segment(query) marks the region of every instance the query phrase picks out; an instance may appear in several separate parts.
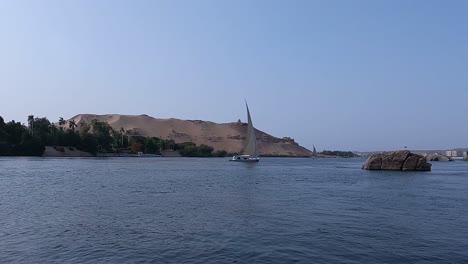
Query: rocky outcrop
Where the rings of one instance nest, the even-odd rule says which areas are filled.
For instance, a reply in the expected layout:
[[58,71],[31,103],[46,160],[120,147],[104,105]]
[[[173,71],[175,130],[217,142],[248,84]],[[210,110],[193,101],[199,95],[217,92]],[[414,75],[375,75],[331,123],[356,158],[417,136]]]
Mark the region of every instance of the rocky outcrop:
[[436,153],[435,154],[431,154],[427,156],[427,159],[430,161],[451,161],[451,158],[447,157],[447,156]]
[[408,171],[430,171],[432,165],[427,162],[426,158],[420,155],[412,153],[406,150],[404,151],[398,151],[378,153],[371,155],[363,165],[361,169],[370,170],[385,170]]
[[42,156],[47,157],[94,157],[94,155],[88,152],[80,151],[73,147],[61,147],[45,146],[45,150]]

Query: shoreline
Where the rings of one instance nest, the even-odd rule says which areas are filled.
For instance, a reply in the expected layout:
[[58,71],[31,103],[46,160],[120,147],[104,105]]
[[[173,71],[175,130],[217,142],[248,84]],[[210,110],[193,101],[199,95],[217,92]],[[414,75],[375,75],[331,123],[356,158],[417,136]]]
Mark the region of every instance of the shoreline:
[[[50,158],[202,158],[206,159],[217,158],[232,158],[232,156],[219,157],[215,156],[210,157],[202,156],[198,157],[192,156],[167,156],[156,154],[140,154],[142,155],[134,154],[115,154],[108,153],[93,155],[89,153],[91,155],[48,155],[36,156],[14,155],[10,155],[0,156],[0,158],[5,157],[5,158],[12,157],[16,158],[19,157],[27,157]],[[277,158],[310,159],[312,160],[317,159],[361,159],[364,157],[319,157],[297,156],[261,156],[258,158]]]

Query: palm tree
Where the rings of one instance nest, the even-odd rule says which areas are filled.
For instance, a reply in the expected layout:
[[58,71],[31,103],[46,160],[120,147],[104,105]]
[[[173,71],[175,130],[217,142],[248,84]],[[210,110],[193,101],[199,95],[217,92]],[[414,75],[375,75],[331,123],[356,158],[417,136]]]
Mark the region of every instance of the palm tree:
[[116,130],[115,129],[111,129],[111,135],[113,139],[112,147],[114,148],[118,148],[119,147],[118,142],[119,144],[120,133]]
[[69,121],[68,120],[69,126],[69,128],[73,130],[74,132],[77,125],[76,123],[73,119]]
[[55,131],[56,133],[57,128],[54,123],[51,123],[49,126],[49,130],[52,135],[55,136]]
[[120,132],[121,134],[122,148],[124,148],[124,135],[125,131],[123,127],[121,127]]
[[126,130],[125,133],[127,136],[128,143],[130,146],[130,142],[132,141],[132,135],[133,131],[131,130]]
[[59,120],[59,124],[62,131],[63,129],[63,125],[66,125],[67,121],[62,118],[64,117],[60,117]]
[[79,132],[81,135],[82,136],[89,132],[90,128],[90,127],[86,122],[82,121],[80,121],[79,124],[80,128]]
[[33,136],[34,133],[34,117],[33,115],[29,115],[28,118],[28,124],[30,132]]

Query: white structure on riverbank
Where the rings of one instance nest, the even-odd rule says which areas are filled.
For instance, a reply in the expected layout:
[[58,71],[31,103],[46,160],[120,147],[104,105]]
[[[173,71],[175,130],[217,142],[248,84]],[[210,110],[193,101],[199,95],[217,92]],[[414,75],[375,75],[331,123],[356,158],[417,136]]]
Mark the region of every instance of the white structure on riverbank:
[[461,157],[462,155],[463,154],[459,151],[455,150],[447,150],[446,152],[446,156],[449,157]]

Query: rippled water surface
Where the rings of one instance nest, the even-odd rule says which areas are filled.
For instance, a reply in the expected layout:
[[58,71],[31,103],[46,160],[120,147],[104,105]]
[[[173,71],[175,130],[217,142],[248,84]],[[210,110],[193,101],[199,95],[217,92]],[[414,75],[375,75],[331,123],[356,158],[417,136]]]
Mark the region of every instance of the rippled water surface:
[[68,159],[34,158],[0,158],[0,262],[42,263],[302,263],[468,263],[468,162],[434,163],[432,172],[389,172],[361,171],[361,159],[287,159],[265,158],[258,164],[231,163],[223,159],[146,158]]

